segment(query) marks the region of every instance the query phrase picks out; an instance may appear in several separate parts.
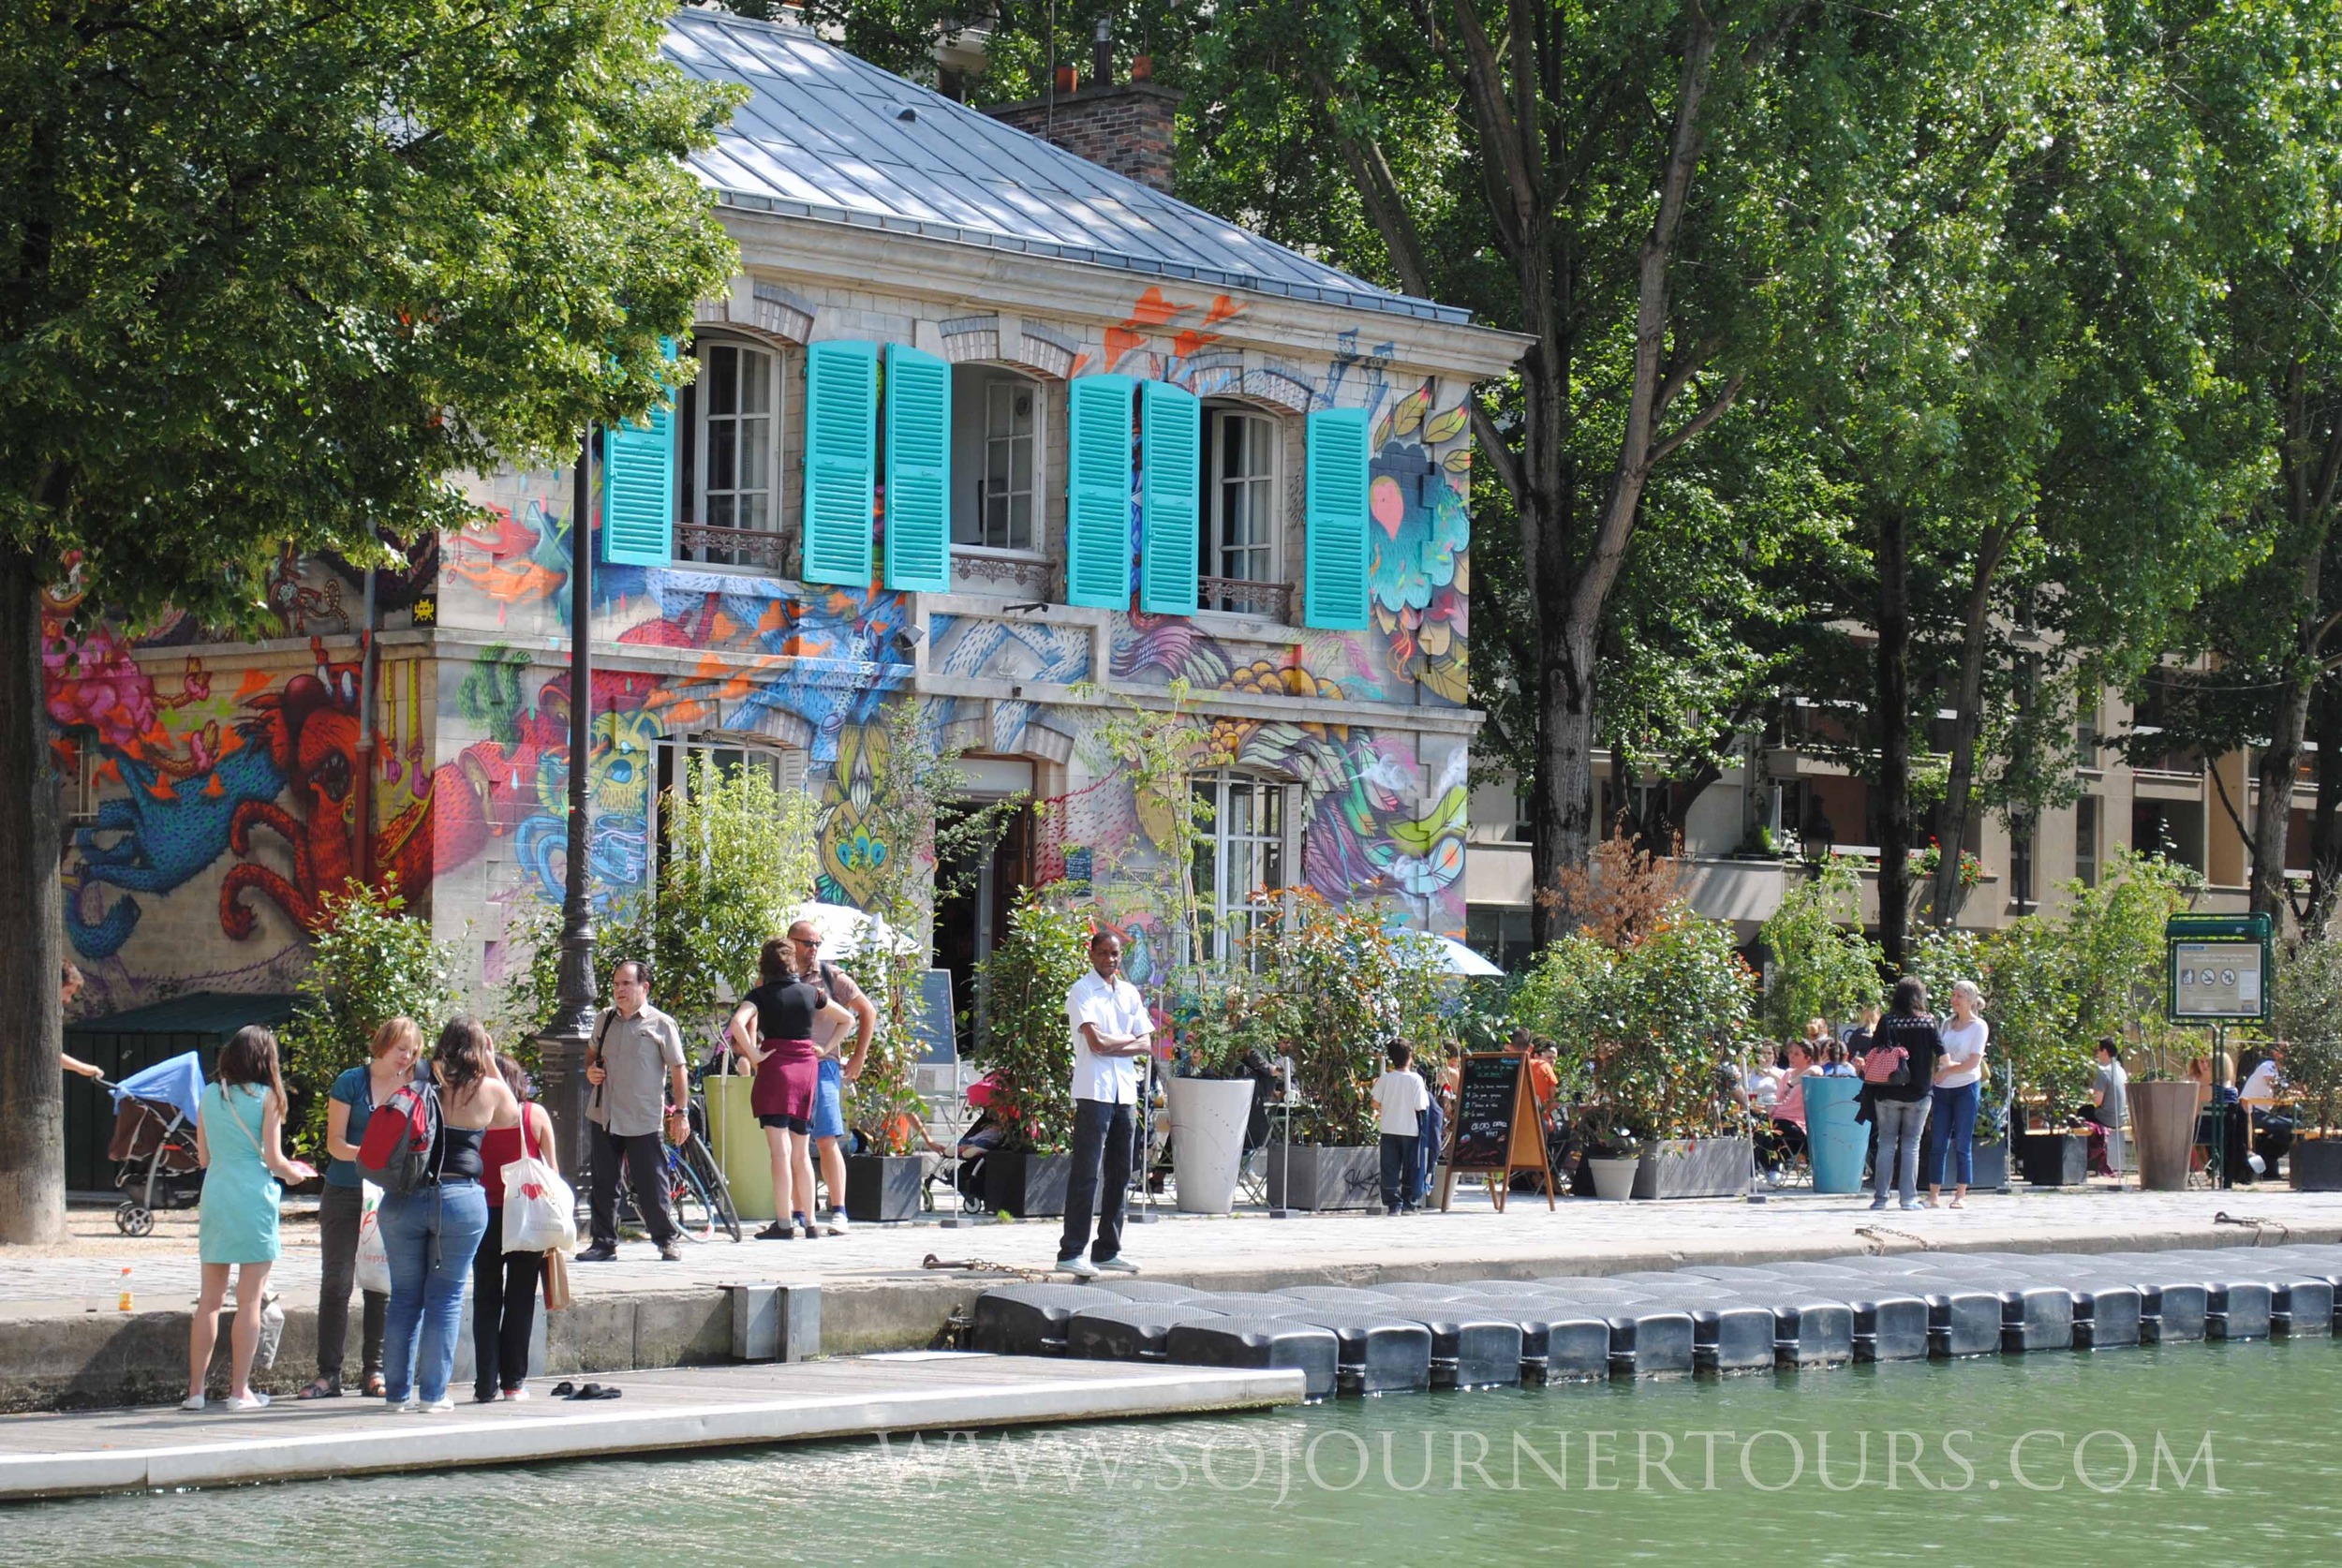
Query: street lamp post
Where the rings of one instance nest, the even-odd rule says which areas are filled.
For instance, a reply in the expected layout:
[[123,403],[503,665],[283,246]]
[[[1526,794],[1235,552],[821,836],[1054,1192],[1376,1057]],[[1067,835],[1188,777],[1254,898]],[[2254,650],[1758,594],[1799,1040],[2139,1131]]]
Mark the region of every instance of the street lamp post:
[[554,1125],[559,1160],[580,1194],[586,1191],[586,1083],[584,1072],[598,996],[593,967],[595,936],[587,881],[591,680],[590,625],[592,588],[591,501],[592,427],[587,427],[575,474],[571,544],[571,658],[566,869],[556,1011],[539,1041],[544,1100]]

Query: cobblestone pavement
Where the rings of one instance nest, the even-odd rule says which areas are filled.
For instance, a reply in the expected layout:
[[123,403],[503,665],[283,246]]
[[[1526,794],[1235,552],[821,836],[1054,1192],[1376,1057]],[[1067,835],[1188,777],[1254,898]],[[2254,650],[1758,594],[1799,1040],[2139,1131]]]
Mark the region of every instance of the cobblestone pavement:
[[[1398,1219],[1343,1213],[1274,1220],[1256,1211],[1223,1218],[1174,1216],[1126,1231],[1124,1252],[1153,1277],[1180,1280],[1214,1279],[1239,1289],[1246,1275],[1307,1268],[1335,1279],[1449,1272],[1467,1263],[1491,1273],[1611,1272],[1699,1259],[1745,1261],[1928,1245],[1967,1250],[2109,1250],[2281,1239],[2342,1241],[2342,1193],[2299,1193],[2283,1187],[2176,1193],[2116,1191],[2103,1182],[2085,1189],[1972,1194],[1964,1210],[1871,1213],[1866,1198],[1781,1192],[1761,1206],[1728,1199],[1623,1204],[1564,1199],[1556,1210],[1522,1194],[1499,1215],[1479,1190],[1459,1191],[1454,1211]],[[576,1294],[695,1291],[739,1280],[804,1280],[837,1285],[922,1278],[926,1255],[1043,1270],[1054,1260],[1059,1220],[944,1228],[928,1221],[808,1241],[686,1244],[682,1263],[661,1264],[647,1242],[627,1241],[616,1262],[572,1268]],[[156,1234],[135,1242],[117,1235],[107,1210],[74,1209],[72,1242],[45,1250],[0,1250],[0,1318],[114,1311],[125,1264],[141,1310],[181,1306],[196,1294],[195,1218],[190,1211],[159,1216]],[[313,1206],[294,1203],[284,1229],[286,1250],[271,1280],[293,1303],[314,1299],[319,1269]],[[2218,1222],[2220,1214],[2267,1222],[2263,1227]]]

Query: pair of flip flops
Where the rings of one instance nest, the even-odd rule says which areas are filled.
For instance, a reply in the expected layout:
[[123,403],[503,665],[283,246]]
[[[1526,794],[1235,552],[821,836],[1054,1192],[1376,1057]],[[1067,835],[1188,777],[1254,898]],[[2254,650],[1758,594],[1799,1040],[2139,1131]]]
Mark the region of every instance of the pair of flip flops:
[[589,1382],[579,1386],[566,1380],[556,1384],[551,1391],[552,1397],[574,1401],[614,1399],[622,1398],[622,1389]]

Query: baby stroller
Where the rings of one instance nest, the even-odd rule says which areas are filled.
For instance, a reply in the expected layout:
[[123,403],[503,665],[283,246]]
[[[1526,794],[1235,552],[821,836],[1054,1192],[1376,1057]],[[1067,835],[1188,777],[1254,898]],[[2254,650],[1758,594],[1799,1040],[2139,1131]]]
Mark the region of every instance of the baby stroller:
[[118,1228],[126,1236],[143,1236],[152,1233],[156,1209],[192,1207],[200,1198],[201,1180],[195,1123],[204,1085],[200,1057],[191,1051],[145,1069],[116,1084],[100,1079],[100,1086],[111,1092],[116,1107],[116,1119],[107,1157],[118,1164],[114,1185],[126,1195],[113,1216]]

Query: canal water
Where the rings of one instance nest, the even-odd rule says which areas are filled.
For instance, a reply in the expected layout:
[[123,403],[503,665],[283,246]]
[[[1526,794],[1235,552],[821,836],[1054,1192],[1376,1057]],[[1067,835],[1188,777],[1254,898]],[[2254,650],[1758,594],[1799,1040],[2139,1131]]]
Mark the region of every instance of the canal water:
[[749,1562],[1046,1564],[1270,1562],[1378,1565],[1520,1560],[1727,1564],[2313,1565],[2342,1560],[2342,1344],[2319,1339],[1842,1369],[1829,1373],[1388,1398],[1259,1414],[728,1452],[706,1457],[556,1465],[33,1504],[0,1516],[0,1561],[23,1563],[452,1565],[464,1568]]

